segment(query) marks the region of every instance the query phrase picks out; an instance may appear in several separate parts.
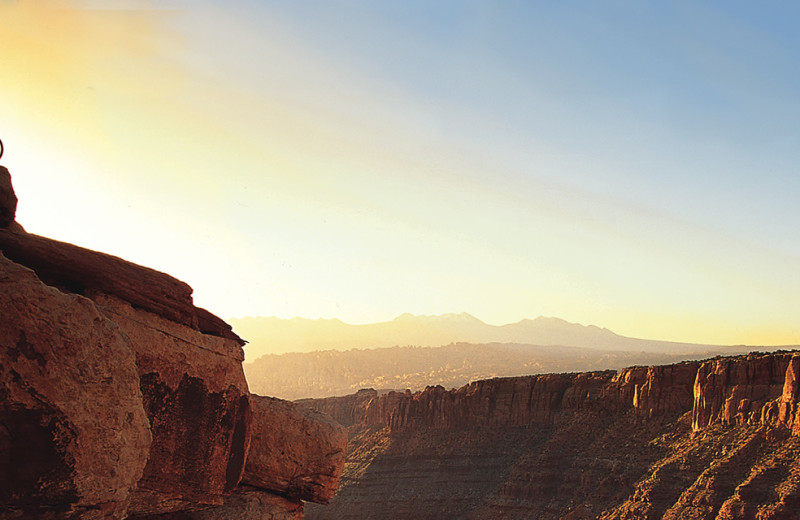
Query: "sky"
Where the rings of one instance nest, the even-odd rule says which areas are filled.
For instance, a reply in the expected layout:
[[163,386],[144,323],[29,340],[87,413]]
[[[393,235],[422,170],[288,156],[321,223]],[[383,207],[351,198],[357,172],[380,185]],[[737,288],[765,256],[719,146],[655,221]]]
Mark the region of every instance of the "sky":
[[627,336],[703,343],[769,345],[800,344],[800,33],[800,5],[795,2],[469,1],[376,1],[0,0],[0,136],[19,201],[17,220],[30,232],[102,251],[169,273],[193,286],[195,303],[225,318],[256,316],[338,318],[351,324],[389,320],[401,314],[468,312],[491,324],[503,324],[543,315],[605,327]]

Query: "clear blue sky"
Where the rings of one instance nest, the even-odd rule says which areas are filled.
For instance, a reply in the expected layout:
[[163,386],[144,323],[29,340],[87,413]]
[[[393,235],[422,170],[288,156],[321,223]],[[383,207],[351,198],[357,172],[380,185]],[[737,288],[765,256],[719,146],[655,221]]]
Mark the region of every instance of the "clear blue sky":
[[172,273],[193,285],[197,302],[224,317],[251,315],[335,317],[354,323],[385,320],[405,312],[432,314],[465,311],[494,324],[545,314],[607,327],[625,335],[720,343],[800,343],[800,160],[800,7],[791,2],[595,2],[115,1],[32,2],[0,1],[0,125],[20,203],[19,220],[29,231],[103,250]]

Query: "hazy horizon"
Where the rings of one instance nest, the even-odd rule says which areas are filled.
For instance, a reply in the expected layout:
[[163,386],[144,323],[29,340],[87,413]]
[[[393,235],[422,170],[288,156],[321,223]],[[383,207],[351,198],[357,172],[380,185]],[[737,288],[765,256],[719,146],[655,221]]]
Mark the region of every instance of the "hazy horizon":
[[792,23],[800,18],[800,5],[729,3],[525,2],[272,2],[197,0],[0,0],[0,136],[19,201],[17,220],[30,232],[100,250],[171,274],[195,288],[195,303],[226,319],[236,316],[325,317],[356,324],[386,321],[404,313],[437,315],[461,309],[489,324],[507,324],[542,315],[604,327],[624,336],[709,344],[800,345],[800,174],[800,36]]
[[407,347],[436,349],[457,344],[482,345],[497,344],[522,346],[580,348],[598,352],[617,352],[659,354],[676,356],[711,352],[718,354],[755,350],[798,349],[800,344],[707,344],[675,341],[668,337],[630,337],[596,324],[573,323],[556,317],[538,317],[505,324],[490,324],[466,313],[418,316],[406,313],[392,320],[359,324],[348,323],[334,318],[309,319],[305,318],[249,317],[229,319],[235,332],[248,342],[244,347],[245,361],[250,363],[266,355],[383,350],[389,348]]

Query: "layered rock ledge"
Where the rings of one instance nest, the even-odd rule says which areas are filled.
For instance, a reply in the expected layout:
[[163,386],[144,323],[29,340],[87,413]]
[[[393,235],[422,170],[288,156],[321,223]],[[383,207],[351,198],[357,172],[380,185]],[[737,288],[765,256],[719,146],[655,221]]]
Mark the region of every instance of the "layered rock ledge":
[[242,368],[244,343],[223,320],[193,305],[190,286],[170,276],[108,255],[27,233],[15,221],[16,199],[7,170],[0,166],[0,519],[38,518],[43,519],[122,519],[303,518],[303,500],[327,501],[335,492],[344,461],[346,438],[343,428],[320,414],[287,403],[250,395]]

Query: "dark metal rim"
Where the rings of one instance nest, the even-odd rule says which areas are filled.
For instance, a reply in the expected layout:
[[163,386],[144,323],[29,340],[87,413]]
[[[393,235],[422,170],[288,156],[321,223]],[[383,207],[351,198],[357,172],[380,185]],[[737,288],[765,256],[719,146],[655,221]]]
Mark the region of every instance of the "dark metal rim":
[[1,159],[4,151],[4,149],[3,144],[1,139],[0,141],[0,157]]

